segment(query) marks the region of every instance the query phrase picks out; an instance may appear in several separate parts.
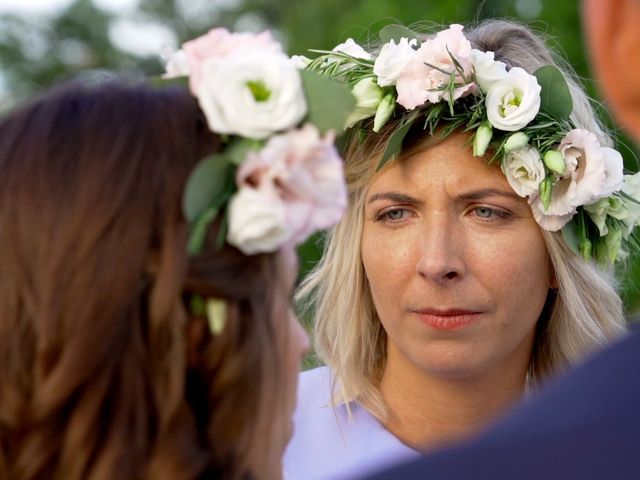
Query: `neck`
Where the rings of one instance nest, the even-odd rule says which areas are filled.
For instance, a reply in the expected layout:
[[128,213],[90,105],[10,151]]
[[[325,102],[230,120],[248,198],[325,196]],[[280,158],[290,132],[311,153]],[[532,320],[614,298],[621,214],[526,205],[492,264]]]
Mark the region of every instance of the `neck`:
[[387,363],[379,388],[388,409],[388,417],[384,426],[401,441],[407,445],[418,450],[428,450],[446,445],[474,434],[498,417],[514,403],[521,398],[524,392],[528,360],[519,362],[505,362],[505,366],[494,368],[481,374],[471,374],[467,376],[445,376],[421,370],[412,365],[391,347],[388,351]]

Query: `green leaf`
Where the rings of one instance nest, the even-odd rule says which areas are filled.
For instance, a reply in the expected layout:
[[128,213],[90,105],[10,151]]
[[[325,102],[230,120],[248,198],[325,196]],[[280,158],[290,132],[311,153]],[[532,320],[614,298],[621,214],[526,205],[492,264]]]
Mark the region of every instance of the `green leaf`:
[[390,137],[383,155],[376,168],[378,172],[385,164],[394,159],[395,159],[402,149],[402,144],[405,137],[416,119],[419,112],[417,110],[409,114],[403,122],[394,132]]
[[414,39],[419,40],[418,34],[414,32],[408,28],[402,25],[396,24],[392,24],[386,26],[380,30],[379,35],[380,38],[383,43],[387,43],[394,39],[396,45],[402,37],[406,38],[410,41]]
[[541,111],[545,112],[555,119],[560,121],[568,119],[573,109],[573,103],[569,88],[563,75],[554,65],[546,65],[536,70],[534,73],[541,88]]
[[155,76],[148,79],[148,83],[151,87],[158,88],[164,88],[172,86],[176,86],[186,88],[188,88],[189,84],[189,77],[185,76],[179,77],[166,78],[161,76]]
[[228,145],[225,149],[224,154],[231,164],[238,166],[244,162],[247,156],[250,151],[256,151],[260,149],[264,143],[257,140],[245,138],[239,138]]
[[228,158],[222,154],[214,154],[198,164],[191,173],[186,183],[183,199],[183,212],[188,222],[192,223],[201,216],[204,211],[211,207],[219,208],[228,198],[234,187],[233,167]]
[[356,108],[356,99],[351,93],[348,87],[338,81],[322,76],[317,73],[306,70],[301,70],[301,75],[309,110],[307,120],[312,123],[323,133],[329,130],[334,130],[338,133],[343,132],[347,117]]
[[219,208],[212,205],[199,215],[195,223],[191,226],[187,246],[187,251],[189,255],[196,255],[201,252],[205,241],[208,228],[217,215]]
[[579,236],[577,231],[577,227],[575,219],[571,219],[562,229],[563,238],[565,242],[576,254],[581,255],[578,247],[579,241]]

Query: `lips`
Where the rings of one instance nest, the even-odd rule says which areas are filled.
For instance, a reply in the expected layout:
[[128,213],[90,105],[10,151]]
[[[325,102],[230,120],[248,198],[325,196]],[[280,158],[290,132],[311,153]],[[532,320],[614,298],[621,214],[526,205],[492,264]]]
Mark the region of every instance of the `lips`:
[[479,317],[481,312],[459,309],[448,309],[444,310],[430,309],[415,310],[415,312],[423,323],[437,330],[454,330],[463,328],[475,322]]

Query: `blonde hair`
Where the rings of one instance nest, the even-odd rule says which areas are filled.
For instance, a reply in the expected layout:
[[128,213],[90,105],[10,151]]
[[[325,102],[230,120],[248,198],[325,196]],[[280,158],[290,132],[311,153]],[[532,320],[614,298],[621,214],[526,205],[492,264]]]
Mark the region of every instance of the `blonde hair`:
[[[349,207],[343,219],[327,236],[323,258],[301,285],[296,297],[302,304],[315,309],[314,341],[317,354],[334,371],[334,384],[340,384],[340,390],[334,389],[334,402],[357,400],[381,420],[385,418],[386,408],[377,386],[384,370],[386,359],[386,334],[375,311],[361,258],[361,240],[364,221],[364,199],[377,164],[392,133],[397,125],[390,121],[378,135],[370,135],[363,141],[354,136],[349,143],[345,158],[345,167],[349,192]],[[529,379],[531,385],[581,358],[596,348],[623,334],[626,330],[621,299],[617,293],[612,275],[583,260],[566,245],[561,234],[542,231],[557,282],[557,292],[551,290],[545,308],[537,325],[536,337],[529,367]],[[544,65],[557,64],[567,77],[574,103],[572,119],[576,126],[593,131],[604,145],[613,143],[596,117],[586,94],[565,62],[554,57],[541,38],[526,27],[511,21],[493,20],[481,23],[465,33],[474,48],[495,52],[495,58],[506,63],[508,67],[519,66],[530,72]],[[427,147],[437,139],[421,131],[405,140],[402,156]]]

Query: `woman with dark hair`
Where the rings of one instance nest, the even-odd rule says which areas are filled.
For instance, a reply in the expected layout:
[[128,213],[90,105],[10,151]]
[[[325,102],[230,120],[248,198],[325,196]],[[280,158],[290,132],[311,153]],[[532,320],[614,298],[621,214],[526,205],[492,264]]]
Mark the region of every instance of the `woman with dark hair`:
[[[298,272],[294,246],[309,233],[337,221],[346,200],[340,160],[329,137],[321,137],[312,125],[297,128],[307,109],[280,102],[281,111],[297,111],[295,118],[257,135],[230,124],[225,129],[182,87],[155,88],[116,81],[91,87],[73,81],[52,90],[0,120],[0,393],[0,479],[279,478],[280,458],[291,431],[297,369],[309,340],[291,312],[289,298]],[[190,89],[196,96],[213,85],[212,72],[201,74],[189,48],[204,40],[215,46],[241,39],[246,57],[248,41],[271,47],[274,55],[262,54],[269,62],[284,56],[270,36],[237,35],[218,29],[184,47],[190,62],[190,82],[199,74],[201,85]],[[277,102],[280,91],[267,74],[265,83],[245,86],[257,111],[273,107],[264,90]],[[292,190],[286,180],[305,174],[308,195]],[[251,144],[237,163],[228,162],[232,150]],[[293,101],[299,101],[300,87],[287,85]],[[322,179],[310,163],[323,167]],[[233,97],[229,89],[219,89],[219,94]],[[303,209],[305,224],[295,223]],[[212,53],[205,57],[224,61]]]

